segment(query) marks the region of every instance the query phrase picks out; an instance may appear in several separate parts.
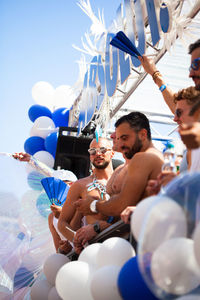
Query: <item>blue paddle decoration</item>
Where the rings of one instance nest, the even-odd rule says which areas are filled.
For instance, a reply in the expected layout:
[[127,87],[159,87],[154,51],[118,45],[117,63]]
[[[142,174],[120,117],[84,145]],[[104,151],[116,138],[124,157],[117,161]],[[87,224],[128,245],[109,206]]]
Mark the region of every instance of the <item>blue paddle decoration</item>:
[[44,189],[52,205],[53,203],[59,206],[62,206],[66,199],[66,198],[69,188],[70,187],[61,180],[57,178],[51,177],[47,177],[43,179],[42,178],[41,182]]
[[142,56],[135,46],[133,44],[125,34],[121,31],[119,31],[114,37],[111,41],[110,44],[129,54],[134,57],[138,58],[138,56]]

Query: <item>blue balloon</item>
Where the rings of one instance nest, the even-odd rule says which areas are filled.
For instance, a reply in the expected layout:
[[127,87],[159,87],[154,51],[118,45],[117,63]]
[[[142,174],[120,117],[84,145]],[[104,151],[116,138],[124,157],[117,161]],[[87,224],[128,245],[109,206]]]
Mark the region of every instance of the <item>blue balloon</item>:
[[62,127],[60,126],[66,127],[68,126],[69,116],[69,110],[65,108],[59,108],[55,110],[52,114],[52,118],[54,122],[56,127]]
[[50,134],[46,137],[45,141],[45,145],[46,151],[47,151],[51,154],[52,154],[55,159],[56,154],[57,142],[58,138],[58,134],[59,133],[55,132]]
[[34,190],[42,191],[43,189],[43,185],[42,187],[41,180],[46,177],[42,174],[36,171],[33,171],[29,173],[27,179],[28,185]]
[[52,118],[52,114],[50,110],[47,107],[36,104],[37,105],[33,105],[29,108],[28,113],[30,119],[33,123],[38,117],[45,116],[51,118]]
[[49,214],[51,211],[50,206],[51,204],[49,199],[46,193],[42,193],[42,195],[41,193],[37,199],[36,204],[36,206],[40,214],[45,218],[47,218]]
[[24,144],[24,148],[25,152],[31,154],[29,155],[34,155],[36,152],[46,150],[45,147],[44,142],[46,141],[42,138],[37,136],[34,136],[30,137],[26,140]]
[[126,262],[122,268],[119,274],[118,279],[118,287],[122,297],[125,300],[139,299],[158,300],[152,293],[147,286],[141,274],[138,266],[137,257],[135,256]]

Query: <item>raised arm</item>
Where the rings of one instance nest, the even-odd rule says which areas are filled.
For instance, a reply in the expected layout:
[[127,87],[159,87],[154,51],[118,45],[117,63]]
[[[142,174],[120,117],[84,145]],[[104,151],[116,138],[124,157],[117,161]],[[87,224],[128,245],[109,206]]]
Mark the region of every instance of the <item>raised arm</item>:
[[24,152],[20,152],[18,153],[14,153],[12,156],[16,159],[24,162],[28,162],[31,166],[39,172],[46,176],[51,177],[53,176],[54,170],[42,162],[41,162],[29,154]]
[[175,104],[173,98],[174,100],[174,92],[168,87],[164,81],[162,74],[159,72],[153,60],[148,57],[145,55],[141,56],[143,57],[139,57],[139,59],[145,71],[152,76],[152,78],[159,89],[162,85],[164,89],[162,92],[163,97],[166,103],[174,115],[175,111]]

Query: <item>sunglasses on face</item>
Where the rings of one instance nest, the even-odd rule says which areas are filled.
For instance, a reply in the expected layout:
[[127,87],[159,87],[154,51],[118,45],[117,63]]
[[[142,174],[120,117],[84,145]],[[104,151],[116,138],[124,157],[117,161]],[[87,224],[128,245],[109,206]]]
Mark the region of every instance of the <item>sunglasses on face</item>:
[[177,118],[180,118],[183,112],[181,109],[176,109],[175,112],[175,116],[177,116]]
[[96,155],[97,152],[101,153],[99,154],[104,154],[108,151],[111,151],[113,149],[109,149],[105,147],[101,147],[99,148],[94,148],[88,149],[89,154],[92,155]]
[[195,59],[194,59],[191,64],[189,70],[190,72],[192,70],[197,71],[200,67],[200,57]]

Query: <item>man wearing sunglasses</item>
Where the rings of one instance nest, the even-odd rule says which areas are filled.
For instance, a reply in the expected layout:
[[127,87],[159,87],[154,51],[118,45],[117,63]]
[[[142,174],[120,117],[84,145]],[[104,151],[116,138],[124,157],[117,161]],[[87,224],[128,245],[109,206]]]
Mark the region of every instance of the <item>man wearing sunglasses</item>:
[[[198,111],[194,114],[190,114],[194,106],[200,102],[200,90],[197,90],[194,86],[183,89],[178,92],[179,93],[174,94],[174,103],[176,107],[175,111],[174,120],[179,126],[179,130],[181,134],[183,134],[184,128],[188,128],[194,122],[199,121],[199,116]],[[158,176],[157,180],[149,180],[147,188],[150,194],[157,194],[160,190],[161,186],[164,186],[176,176],[174,172],[164,171]],[[186,169],[193,171],[200,171],[200,148],[192,151],[188,149],[186,154],[187,162]]]
[[129,206],[134,206],[142,199],[146,197],[146,186],[149,179],[156,179],[161,170],[163,162],[163,155],[152,145],[149,121],[145,115],[139,112],[133,112],[120,118],[116,123],[116,135],[119,146],[122,152],[130,161],[128,165],[127,171],[123,181],[121,192],[119,194],[111,196],[108,201],[98,201],[89,195],[83,200],[76,201],[75,205],[79,211],[85,215],[97,213],[101,212],[102,214],[107,215],[119,216],[124,209]]
[[[61,212],[58,222],[58,229],[65,238],[66,239],[74,244],[76,252],[78,253],[81,251],[82,247],[88,240],[93,238],[96,234],[110,225],[108,218],[101,214],[97,214],[93,216],[86,216],[86,221],[84,225],[82,230],[78,232],[77,230],[81,227],[81,221],[83,216],[78,212],[76,211],[76,207],[74,206],[74,202],[79,199],[82,198],[82,199],[89,195],[100,201],[105,200],[107,196],[106,191],[106,185],[108,180],[111,176],[113,172],[112,163],[112,158],[114,154],[112,147],[111,142],[104,138],[99,138],[98,142],[94,139],[91,143],[88,151],[90,155],[90,160],[93,166],[93,172],[90,176],[80,179],[74,183],[71,187],[68,192],[67,198]],[[78,235],[76,237],[76,230]]]

